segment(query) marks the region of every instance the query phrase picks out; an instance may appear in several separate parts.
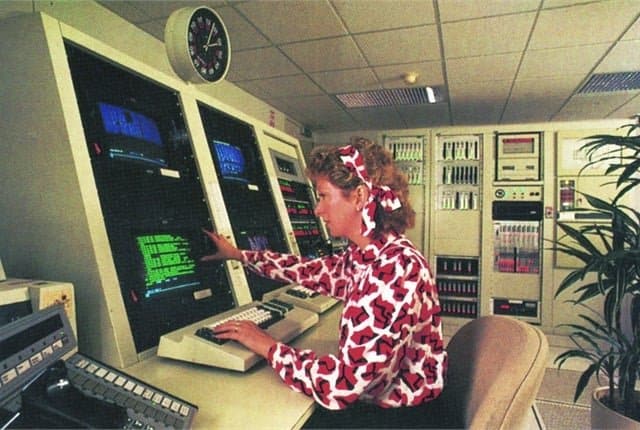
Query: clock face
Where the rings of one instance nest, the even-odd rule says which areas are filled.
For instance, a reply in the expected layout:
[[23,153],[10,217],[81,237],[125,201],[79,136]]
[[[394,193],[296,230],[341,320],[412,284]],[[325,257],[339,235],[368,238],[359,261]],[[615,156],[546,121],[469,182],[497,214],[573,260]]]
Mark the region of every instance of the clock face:
[[220,80],[225,76],[229,65],[230,54],[229,41],[225,26],[219,16],[211,9],[202,7],[195,10],[188,23],[187,34],[187,38],[188,50],[193,66],[199,75],[206,81],[213,82]]

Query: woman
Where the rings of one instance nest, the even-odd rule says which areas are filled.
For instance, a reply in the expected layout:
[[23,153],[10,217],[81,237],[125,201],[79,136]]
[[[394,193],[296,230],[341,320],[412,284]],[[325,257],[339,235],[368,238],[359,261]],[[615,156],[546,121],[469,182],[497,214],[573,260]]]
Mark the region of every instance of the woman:
[[347,237],[350,245],[344,252],[311,260],[293,255],[284,255],[269,251],[240,251],[218,234],[206,232],[219,250],[204,260],[237,259],[257,273],[270,278],[299,284],[344,301],[340,327],[339,352],[321,357],[309,350],[298,350],[275,340],[250,321],[228,322],[217,327],[216,334],[219,338],[236,340],[266,359],[287,385],[312,397],[326,409],[318,408],[308,425],[324,427],[396,427],[425,423],[421,408],[414,408],[438,397],[443,387],[447,357],[443,347],[439,302],[432,275],[424,257],[402,233],[414,223],[415,213],[408,202],[408,185],[405,177],[395,166],[387,150],[369,141],[359,139],[344,147],[323,147],[312,150],[306,173],[314,184],[318,198],[315,214],[324,220],[333,237]]

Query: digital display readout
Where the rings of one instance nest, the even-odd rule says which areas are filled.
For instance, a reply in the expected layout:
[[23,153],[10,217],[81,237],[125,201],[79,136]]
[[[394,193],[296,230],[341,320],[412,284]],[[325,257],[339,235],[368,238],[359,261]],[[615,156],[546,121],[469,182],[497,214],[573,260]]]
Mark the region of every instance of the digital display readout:
[[503,154],[533,154],[535,150],[534,146],[535,142],[533,138],[506,138],[502,140],[503,146]]

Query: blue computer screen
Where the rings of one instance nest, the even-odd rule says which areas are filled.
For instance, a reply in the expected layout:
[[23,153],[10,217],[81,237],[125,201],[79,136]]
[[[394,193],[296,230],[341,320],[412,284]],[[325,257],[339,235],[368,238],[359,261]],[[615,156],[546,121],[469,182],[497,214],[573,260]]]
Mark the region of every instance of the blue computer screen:
[[166,153],[160,133],[156,123],[150,118],[138,112],[119,106],[99,101],[98,105],[105,134],[105,145],[110,157],[116,159],[123,159],[167,167]]
[[239,180],[247,183],[246,172],[246,164],[244,156],[240,148],[225,142],[214,140],[213,145],[218,163],[218,167],[220,171],[220,175],[225,179]]

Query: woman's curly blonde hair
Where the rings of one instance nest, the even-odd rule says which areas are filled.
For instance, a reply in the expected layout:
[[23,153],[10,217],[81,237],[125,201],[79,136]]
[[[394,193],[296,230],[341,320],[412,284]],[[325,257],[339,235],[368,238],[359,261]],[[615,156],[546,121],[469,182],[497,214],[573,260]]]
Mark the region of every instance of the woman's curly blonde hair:
[[[362,155],[370,181],[375,186],[386,185],[395,193],[402,205],[399,209],[391,212],[386,212],[378,205],[375,218],[376,224],[375,233],[382,234],[392,231],[403,234],[407,228],[413,227],[415,220],[415,213],[410,204],[408,182],[406,176],[395,164],[390,153],[383,146],[364,138],[352,138],[350,144]],[[314,184],[319,177],[327,178],[330,183],[341,189],[346,196],[363,182],[357,175],[344,165],[339,153],[339,146],[320,146],[313,149],[309,156],[306,171],[307,175]]]

